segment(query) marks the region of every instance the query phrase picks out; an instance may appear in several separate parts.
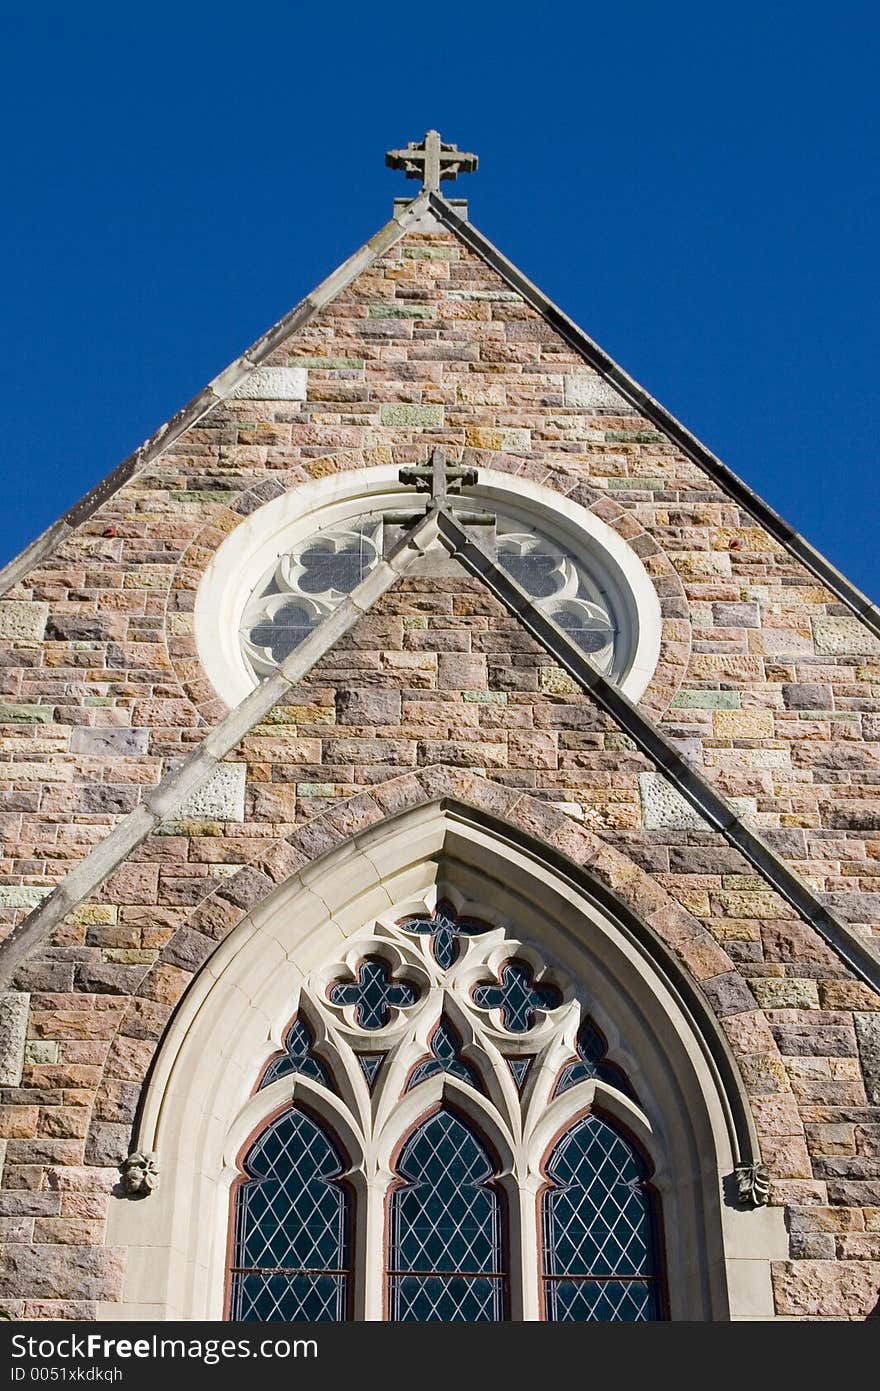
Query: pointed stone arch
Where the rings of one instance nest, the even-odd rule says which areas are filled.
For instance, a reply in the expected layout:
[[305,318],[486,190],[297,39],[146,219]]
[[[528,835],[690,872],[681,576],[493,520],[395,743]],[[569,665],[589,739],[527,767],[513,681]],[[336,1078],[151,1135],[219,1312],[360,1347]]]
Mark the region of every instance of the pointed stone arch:
[[[781,1209],[742,1211],[731,1203],[731,1174],[737,1162],[758,1162],[765,1115],[750,1103],[743,1077],[757,1051],[774,1053],[771,1036],[742,979],[705,929],[675,904],[640,869],[552,807],[469,774],[432,769],[379,788],[387,807],[361,794],[298,833],[291,848],[302,863],[276,885],[268,878],[197,971],[171,966],[180,998],[152,1064],[132,1136],[132,1146],[159,1152],[163,1182],[148,1204],[114,1202],[107,1241],[129,1251],[125,1304],[104,1309],[105,1316],[217,1318],[222,1315],[222,1260],[230,1188],[242,1139],[260,1120],[261,1108],[294,1098],[308,1081],[293,1076],[253,1094],[260,1071],[280,1043],[301,981],[369,920],[410,899],[427,884],[457,884],[472,905],[505,915],[588,987],[601,1026],[653,1108],[659,1178],[672,1202],[670,1263],[676,1290],[672,1316],[706,1318],[771,1316],[769,1261],[788,1255]],[[169,954],[182,959],[179,939],[146,979],[130,1019],[156,998],[158,980],[169,981]],[[125,1051],[125,1023],[115,1049]]]

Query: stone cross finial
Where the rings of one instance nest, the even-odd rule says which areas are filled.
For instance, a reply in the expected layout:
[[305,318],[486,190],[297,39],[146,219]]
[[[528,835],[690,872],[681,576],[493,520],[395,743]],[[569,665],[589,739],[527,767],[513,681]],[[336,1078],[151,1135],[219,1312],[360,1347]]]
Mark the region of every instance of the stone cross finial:
[[460,493],[462,487],[472,486],[477,483],[477,470],[450,464],[441,448],[435,447],[432,452],[430,464],[422,467],[404,468],[399,471],[399,482],[431,493],[433,502],[440,507],[444,506],[450,494]]
[[407,178],[421,178],[423,190],[438,192],[441,180],[455,179],[459,173],[475,172],[478,166],[478,156],[472,153],[460,152],[455,144],[443,143],[437,130],[428,130],[422,143],[410,142],[405,150],[389,150],[385,156],[386,167],[404,170]]

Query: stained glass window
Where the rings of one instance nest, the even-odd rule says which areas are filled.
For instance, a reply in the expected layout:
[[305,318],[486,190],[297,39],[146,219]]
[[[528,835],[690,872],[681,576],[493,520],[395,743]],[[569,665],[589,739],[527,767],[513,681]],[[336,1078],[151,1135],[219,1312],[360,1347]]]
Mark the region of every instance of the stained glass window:
[[561,1003],[563,997],[555,987],[535,984],[533,978],[534,972],[526,962],[508,961],[501,966],[499,984],[480,985],[474,988],[473,1000],[480,1008],[501,1010],[504,1028],[512,1032],[524,1032],[532,1028],[536,1021],[536,1011],[552,1009]]
[[634,1099],[635,1093],[626,1075],[621,1068],[607,1060],[607,1041],[591,1019],[587,1018],[582,1023],[577,1040],[578,1061],[573,1061],[564,1067],[554,1088],[554,1096],[561,1094],[582,1081],[597,1078]]
[[[234,1198],[229,1318],[261,1321],[312,1321],[383,1317],[393,1321],[503,1322],[512,1316],[553,1321],[639,1321],[666,1318],[658,1201],[649,1180],[652,1169],[623,1126],[596,1111],[581,1084],[594,1078],[629,1096],[633,1112],[648,1123],[623,1069],[609,1060],[607,1039],[589,1015],[581,1015],[573,1043],[579,986],[528,943],[440,898],[436,907],[373,922],[300,981],[282,1051],[267,1063],[257,1089],[294,1075],[312,1080],[264,1093],[265,1129],[247,1148]],[[506,1202],[531,1225],[529,1240],[509,1245]],[[559,1114],[549,1152],[543,1126],[548,1107]],[[333,1122],[315,1119],[323,1099],[333,1107]],[[357,1196],[366,1174],[371,1209]],[[530,1246],[532,1268],[520,1265]],[[503,1163],[488,1137],[499,1140]]]
[[[268,674],[366,577],[382,557],[384,524],[380,513],[365,512],[318,528],[274,557],[242,608],[239,624],[240,640],[247,663],[256,676]],[[507,512],[490,504],[496,516],[498,564],[525,590],[535,604],[563,628],[600,669],[610,673],[629,654],[615,650],[626,627],[617,583],[612,579],[605,561],[588,547],[543,530],[533,509]]]
[[260,1081],[258,1089],[263,1089],[281,1077],[295,1073],[306,1075],[332,1090],[332,1084],[328,1072],[313,1054],[314,1037],[303,1019],[297,1018],[290,1027],[285,1040],[285,1052],[270,1060]]
[[448,900],[440,899],[432,914],[416,915],[402,920],[399,925],[404,931],[430,935],[432,955],[443,970],[449,970],[459,956],[460,947],[456,937],[460,935],[475,935],[489,930],[489,923],[459,915]]
[[370,1091],[372,1091],[385,1059],[385,1053],[362,1053],[357,1055],[357,1059]]
[[601,1117],[591,1114],[577,1121],[557,1142],[545,1170],[551,1184],[542,1198],[543,1275],[545,1315],[548,1321],[642,1321],[662,1318],[656,1243],[656,1210],[644,1163],[629,1142]]
[[607,616],[598,605],[580,601],[561,603],[550,609],[551,616],[560,627],[564,629],[570,638],[591,656],[609,658],[614,634],[614,630]]
[[500,1321],[505,1317],[506,1266],[499,1195],[490,1184],[496,1168],[482,1142],[458,1116],[441,1109],[422,1123],[405,1144],[396,1169],[404,1184],[392,1190],[389,1214],[389,1267],[388,1274],[389,1318],[393,1321]]
[[356,1024],[366,1030],[376,1030],[384,1027],[388,1022],[391,1006],[401,1007],[413,1004],[418,1000],[418,992],[409,982],[393,980],[388,963],[382,957],[367,957],[358,964],[356,981],[352,983],[336,983],[331,985],[329,993],[331,1001],[336,1004],[354,1006]]
[[617,629],[611,600],[599,578],[563,543],[533,528],[525,529],[522,523],[498,513],[497,559],[499,563],[554,621],[566,630],[573,641],[589,654],[601,670],[608,670],[613,662]]
[[376,559],[376,547],[365,535],[351,533],[340,537],[318,538],[300,552],[299,588],[305,593],[319,595],[329,592],[346,594],[355,588]]
[[523,1090],[534,1059],[530,1056],[507,1056],[506,1061],[519,1091]]
[[302,540],[275,560],[249,599],[240,622],[240,638],[245,656],[256,676],[268,674],[296,648],[376,564],[381,553],[381,521],[368,515],[342,527],[334,527]]
[[409,1091],[418,1084],[441,1072],[447,1072],[470,1084],[477,1089],[481,1089],[479,1079],[473,1069],[460,1058],[461,1040],[449,1020],[444,1017],[439,1022],[433,1032],[430,1040],[431,1056],[415,1066],[409,1078],[405,1090]]
[[343,1321],[348,1315],[350,1287],[351,1212],[348,1191],[338,1181],[345,1167],[341,1153],[316,1120],[294,1108],[271,1122],[252,1146],[244,1160],[245,1179],[236,1190],[233,1265],[231,1273],[230,1319],[241,1321]]
[[313,630],[324,615],[320,607],[305,600],[274,595],[274,602],[267,602],[264,613],[250,630],[249,640],[253,647],[264,654],[265,662],[270,665],[282,662]]

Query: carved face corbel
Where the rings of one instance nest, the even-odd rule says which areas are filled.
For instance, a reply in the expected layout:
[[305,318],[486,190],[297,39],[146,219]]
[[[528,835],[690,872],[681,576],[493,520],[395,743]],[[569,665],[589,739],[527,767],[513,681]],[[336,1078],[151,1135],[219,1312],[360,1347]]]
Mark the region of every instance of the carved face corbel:
[[142,1198],[146,1197],[157,1188],[159,1180],[158,1159],[157,1153],[134,1151],[121,1163],[122,1185],[125,1195],[129,1197]]

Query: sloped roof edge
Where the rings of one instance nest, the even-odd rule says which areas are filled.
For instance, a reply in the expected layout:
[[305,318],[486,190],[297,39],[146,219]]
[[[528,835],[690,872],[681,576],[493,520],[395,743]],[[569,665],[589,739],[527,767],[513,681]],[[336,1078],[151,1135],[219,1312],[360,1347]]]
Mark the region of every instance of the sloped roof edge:
[[79,863],[62,878],[50,894],[0,943],[0,989],[9,984],[16,967],[40,945],[74,908],[98,889],[103,882],[163,821],[172,820],[175,810],[192,794],[199,790],[224,758],[236,748],[240,742],[374,604],[437,536],[436,513],[428,513],[409,530],[386,560],[382,560],[294,651],[217,725],[177,768],[165,774],[157,785],[147,790],[141,802],[108,833]]
[[438,512],[438,532],[468,571],[478,577],[569,674],[619,726],[692,808],[733,846],[805,922],[809,924],[861,979],[880,992],[880,954],[826,907],[811,887],[755,832],[746,825],[742,817],[647,716],[615,684],[595,667],[563,628],[539,608],[525,590],[485,552],[472,535],[446,511]]
[[462,219],[442,195],[429,194],[431,210],[467,247],[482,258],[546,320],[617,391],[670,438],[734,500],[747,508],[766,530],[859,617],[876,635],[880,636],[880,608],[861,591],[795,529],[622,368],[467,220]]
[[135,474],[231,394],[253,368],[260,365],[288,335],[304,325],[358,275],[406,234],[409,226],[427,208],[427,195],[419,195],[400,215],[392,219],[268,330],[195,396],[48,528],[0,570],[0,598],[32,568],[39,564],[87,518]]
[[263,362],[283,339],[302,326],[402,237],[424,212],[429,211],[512,287],[617,391],[670,438],[734,500],[744,506],[784,548],[840,599],[876,636],[880,636],[880,608],[710,450],[618,364],[465,218],[441,194],[423,191],[244,352],[198,394],[48,528],[0,570],[0,598],[34,566],[39,564],[116,490],[227,397],[253,368]]
[[179,768],[171,772],[82,860],[0,945],[0,990],[9,984],[18,965],[164,821],[169,820],[188,795],[200,788],[218,765],[338,640],[355,625],[435,541],[439,539],[468,572],[485,584],[489,590],[617,724],[713,830],[721,834],[804,921],[812,927],[858,977],[880,993],[880,957],[866,941],[824,906],[816,893],[739,815],[664,735],[610,680],[600,673],[561,627],[539,609],[527,592],[490,557],[452,514],[436,507],[417,520],[386,559],[380,562],[287,659],[216,726]]

